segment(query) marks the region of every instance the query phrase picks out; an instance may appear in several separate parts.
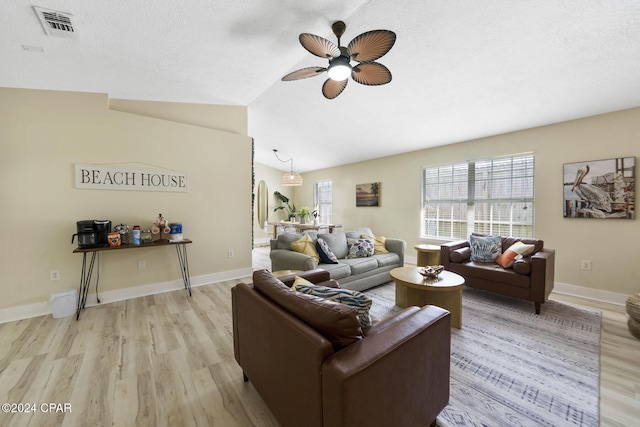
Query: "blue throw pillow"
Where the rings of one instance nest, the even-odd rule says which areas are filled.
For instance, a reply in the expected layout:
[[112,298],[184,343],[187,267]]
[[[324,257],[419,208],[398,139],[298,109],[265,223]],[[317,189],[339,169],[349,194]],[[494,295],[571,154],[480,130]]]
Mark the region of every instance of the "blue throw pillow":
[[482,262],[495,262],[498,257],[502,254],[502,240],[500,236],[484,236],[470,235],[470,250],[471,254],[470,257],[471,261]]
[[316,242],[316,248],[320,258],[320,262],[326,264],[338,264],[338,260],[325,240],[319,237]]

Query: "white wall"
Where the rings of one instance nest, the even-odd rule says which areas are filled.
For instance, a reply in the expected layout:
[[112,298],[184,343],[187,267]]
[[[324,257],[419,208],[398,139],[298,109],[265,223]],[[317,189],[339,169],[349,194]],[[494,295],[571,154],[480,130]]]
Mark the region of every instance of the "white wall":
[[[182,222],[185,236],[195,242],[188,247],[190,271],[193,278],[245,273],[251,269],[251,230],[248,226],[251,216],[251,139],[246,134],[246,108],[159,103],[141,103],[136,114],[110,110],[107,95],[96,94],[12,89],[0,88],[0,216],[2,235],[0,246],[0,309],[48,302],[51,293],[78,287],[82,255],[71,253],[78,243],[70,244],[77,220],[108,219],[114,224],[124,223],[148,228],[161,212],[169,221]],[[188,173],[189,193],[178,193],[74,189],[74,163],[105,164],[127,164],[140,167],[173,169]],[[180,277],[175,251],[170,248],[148,248],[104,253],[100,257],[100,290],[105,293],[170,281],[179,281]],[[179,123],[185,109],[200,112],[198,124]],[[49,273],[53,269],[61,271],[61,281],[50,281]],[[136,107],[133,101],[118,103],[120,109]],[[146,270],[137,270],[138,259],[146,259]],[[214,128],[223,123],[227,126],[223,132]],[[235,251],[233,259],[227,256],[229,248]],[[166,116],[157,119],[158,111]]]
[[[451,145],[311,172],[303,174],[304,186],[296,189],[295,200],[297,205],[313,205],[313,183],[325,179],[333,179],[334,223],[344,223],[346,229],[369,225],[376,234],[407,240],[409,255],[415,256],[413,245],[420,242],[420,175],[421,167],[532,151],[536,158],[536,212],[535,221],[536,237],[544,239],[546,247],[556,249],[556,265],[555,278],[557,283],[625,295],[640,292],[640,253],[637,248],[640,237],[640,219],[623,220],[569,219],[562,215],[563,191],[563,164],[575,162],[619,157],[640,156],[640,108],[639,108]],[[355,207],[355,184],[381,181],[381,207]],[[581,270],[580,262],[584,258],[592,261],[592,271]]]

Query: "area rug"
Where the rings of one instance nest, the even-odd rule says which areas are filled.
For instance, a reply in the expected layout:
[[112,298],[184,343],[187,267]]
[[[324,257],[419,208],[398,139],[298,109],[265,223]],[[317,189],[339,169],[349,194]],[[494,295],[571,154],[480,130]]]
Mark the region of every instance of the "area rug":
[[[543,304],[540,316],[534,314],[534,303],[510,298],[465,287],[463,291],[462,330],[452,328],[451,345],[451,384],[449,404],[438,417],[437,424],[442,427],[465,426],[597,426],[599,418],[599,350],[601,317],[599,312],[553,301]],[[366,291],[374,301],[371,312],[374,317],[383,318],[401,309],[395,305],[395,289],[392,282]]]

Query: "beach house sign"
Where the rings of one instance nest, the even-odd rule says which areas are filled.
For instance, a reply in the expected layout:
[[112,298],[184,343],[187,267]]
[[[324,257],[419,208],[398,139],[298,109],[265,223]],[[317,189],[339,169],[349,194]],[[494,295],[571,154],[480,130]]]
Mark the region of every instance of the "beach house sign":
[[162,169],[148,169],[114,166],[75,163],[75,188],[82,189],[147,191],[176,192],[188,192],[188,182],[186,173]]

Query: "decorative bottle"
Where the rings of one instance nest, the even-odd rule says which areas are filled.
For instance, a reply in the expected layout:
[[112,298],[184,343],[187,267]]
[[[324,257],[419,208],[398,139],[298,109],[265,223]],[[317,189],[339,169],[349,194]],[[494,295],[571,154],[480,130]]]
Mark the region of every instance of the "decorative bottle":
[[138,246],[141,244],[141,231],[139,226],[135,224],[132,231],[132,235],[133,245]]

